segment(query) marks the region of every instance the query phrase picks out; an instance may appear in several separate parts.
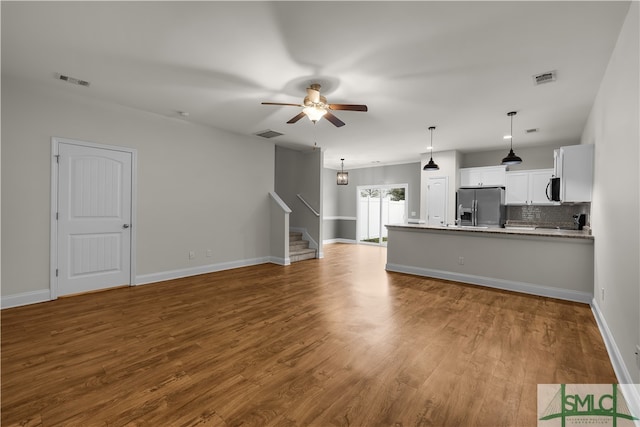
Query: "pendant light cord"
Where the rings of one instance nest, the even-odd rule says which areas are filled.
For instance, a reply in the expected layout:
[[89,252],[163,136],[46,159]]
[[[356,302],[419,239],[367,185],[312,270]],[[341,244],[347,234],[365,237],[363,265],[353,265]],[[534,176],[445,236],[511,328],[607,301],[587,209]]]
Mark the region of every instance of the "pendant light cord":
[[510,148],[512,151],[513,141],[513,115],[515,114],[511,114],[510,116],[511,122],[510,139]]

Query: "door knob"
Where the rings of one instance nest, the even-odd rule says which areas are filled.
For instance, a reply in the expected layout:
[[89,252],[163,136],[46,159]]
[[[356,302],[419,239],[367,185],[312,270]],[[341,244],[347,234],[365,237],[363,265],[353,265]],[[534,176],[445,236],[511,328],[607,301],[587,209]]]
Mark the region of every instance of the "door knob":
[[125,229],[129,228],[131,226],[128,224],[124,224],[122,227]]

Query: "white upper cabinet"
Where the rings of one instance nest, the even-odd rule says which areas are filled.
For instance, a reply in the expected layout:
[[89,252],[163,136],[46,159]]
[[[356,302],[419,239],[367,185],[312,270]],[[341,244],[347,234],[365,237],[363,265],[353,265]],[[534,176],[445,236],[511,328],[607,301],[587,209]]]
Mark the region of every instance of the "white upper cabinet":
[[492,166],[488,167],[460,168],[460,187],[505,186],[506,180],[506,166]]
[[542,205],[546,205],[559,204],[550,200],[551,194],[547,192],[550,180],[554,175],[554,169],[542,169],[540,170],[536,170],[530,171],[530,196],[531,204]]
[[529,204],[530,197],[529,194],[529,173],[525,171],[519,171],[515,172],[506,172],[506,180],[505,203],[508,205],[525,205]]
[[554,169],[541,169],[537,170],[529,170],[506,172],[506,182],[505,203],[508,205],[552,205],[558,203],[550,201],[547,197],[547,186],[554,173]]
[[554,152],[555,166],[555,170],[556,176],[560,177],[560,197],[563,202],[575,203],[584,202],[591,202],[592,194],[594,149],[593,145],[583,144],[585,145],[564,146]]

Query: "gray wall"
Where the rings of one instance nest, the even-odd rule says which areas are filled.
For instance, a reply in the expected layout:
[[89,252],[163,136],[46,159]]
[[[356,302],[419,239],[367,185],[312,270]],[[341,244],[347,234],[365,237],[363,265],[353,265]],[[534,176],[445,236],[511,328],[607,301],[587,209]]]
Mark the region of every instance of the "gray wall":
[[[241,262],[270,256],[269,193],[274,188],[274,144],[252,137],[243,137],[186,122],[98,101],[82,96],[68,86],[47,90],[27,85],[17,79],[2,75],[2,296],[45,292],[49,291],[50,237],[51,136],[55,136],[104,144],[136,148],[138,153],[137,221],[134,225],[137,238],[137,275],[149,275],[227,262]],[[189,250],[197,251],[196,259],[188,259]],[[207,248],[212,250],[212,257],[204,257]]]
[[[640,3],[632,3],[582,136],[582,144],[595,144],[595,167],[591,224],[595,238],[595,255],[594,302],[609,330],[614,344],[623,360],[623,365],[616,369],[619,381],[640,383],[640,370],[636,364],[635,345],[640,344],[640,233],[638,214],[640,210],[640,149],[639,64]],[[628,373],[628,378],[620,377],[624,370]]]
[[310,236],[319,246],[321,256],[322,232],[322,219],[317,217],[298,199],[297,194],[301,195],[316,211],[322,215],[323,208],[322,187],[322,169],[323,155],[321,150],[298,151],[276,146],[275,165],[275,191],[289,207],[293,211],[290,215],[290,227],[306,229]]
[[[564,146],[580,144],[578,140],[573,141],[564,141],[558,144],[542,146],[522,148],[514,147],[514,152],[524,160],[520,165],[510,165],[507,170],[522,170],[554,168],[553,150]],[[501,164],[501,160],[508,154],[508,146],[505,142],[505,149],[468,153],[461,153],[461,168],[473,167],[496,166]]]
[[345,171],[349,172],[349,184],[337,186],[336,181],[337,170],[329,169],[323,169],[323,179],[324,185],[323,196],[325,200],[324,223],[326,230],[323,234],[323,240],[337,239],[356,240],[357,187],[367,185],[408,184],[408,192],[407,196],[409,217],[413,211],[417,219],[420,214],[420,202],[421,172],[420,163],[413,163],[354,169],[348,169],[348,162],[345,166]]

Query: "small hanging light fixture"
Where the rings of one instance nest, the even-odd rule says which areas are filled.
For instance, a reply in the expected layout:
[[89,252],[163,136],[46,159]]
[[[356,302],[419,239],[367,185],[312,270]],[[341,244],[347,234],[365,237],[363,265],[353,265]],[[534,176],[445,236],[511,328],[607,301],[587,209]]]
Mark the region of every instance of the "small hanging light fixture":
[[522,163],[522,159],[514,153],[513,148],[513,116],[517,114],[516,110],[506,114],[511,118],[511,132],[509,136],[511,142],[510,146],[510,150],[507,156],[502,159],[502,165],[513,165]]
[[344,172],[344,158],[342,158],[341,161],[342,162],[341,167],[341,171],[337,172],[337,185],[348,185],[348,172]]
[[431,145],[430,150],[431,148],[431,154],[429,162],[423,167],[423,170],[426,171],[439,170],[439,166],[434,162],[432,157],[433,149],[433,131],[435,128],[435,126],[432,126],[428,128],[430,130],[431,134]]

